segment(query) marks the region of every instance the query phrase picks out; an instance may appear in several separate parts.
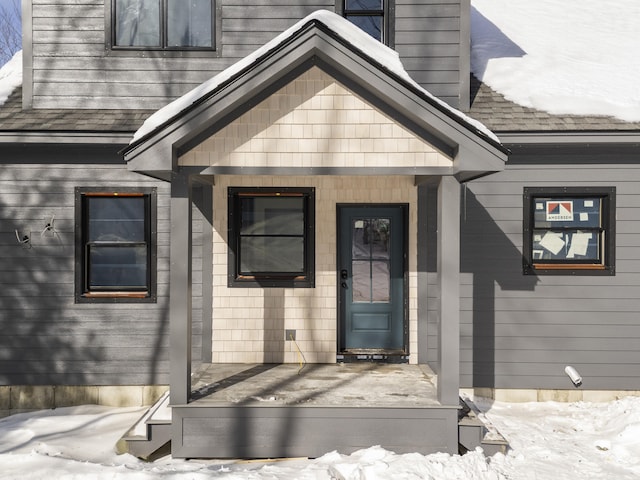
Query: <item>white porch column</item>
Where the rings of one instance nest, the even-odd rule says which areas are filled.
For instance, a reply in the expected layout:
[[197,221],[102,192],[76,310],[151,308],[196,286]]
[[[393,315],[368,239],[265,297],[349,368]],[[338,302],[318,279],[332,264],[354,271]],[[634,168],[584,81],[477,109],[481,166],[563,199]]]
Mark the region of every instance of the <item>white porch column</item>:
[[170,403],[174,405],[185,404],[189,401],[191,384],[192,290],[192,225],[191,188],[189,177],[186,173],[173,173],[171,181],[170,222],[170,305],[169,309],[170,321]]
[[443,176],[440,181],[438,188],[438,206],[437,261],[438,283],[440,292],[439,345],[438,399],[442,405],[457,405],[459,396],[459,363],[460,347],[459,342],[460,320],[460,185],[456,178],[449,176]]

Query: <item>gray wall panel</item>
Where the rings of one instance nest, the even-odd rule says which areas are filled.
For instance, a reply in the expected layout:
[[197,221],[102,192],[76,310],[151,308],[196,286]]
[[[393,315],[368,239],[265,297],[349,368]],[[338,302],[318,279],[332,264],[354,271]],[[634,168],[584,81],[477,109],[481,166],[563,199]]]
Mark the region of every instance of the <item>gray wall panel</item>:
[[[583,389],[636,389],[640,378],[640,299],[637,293],[640,287],[640,198],[637,194],[640,170],[631,165],[584,165],[567,156],[563,164],[547,165],[527,164],[516,156],[505,171],[470,183],[463,195],[462,243],[461,356],[461,379],[463,387],[528,388],[574,388],[563,370],[566,365],[573,365],[585,378]],[[617,223],[616,276],[542,275],[523,276],[522,271],[522,195],[524,186],[617,186]]]
[[[168,185],[127,171],[124,165],[92,164],[91,149],[86,149],[87,164],[46,164],[48,147],[43,147],[39,155],[31,148],[29,157],[19,158],[24,164],[3,164],[0,170],[0,339],[0,385],[71,384],[84,385],[151,384],[164,384],[168,382],[168,223]],[[74,190],[76,186],[98,186],[113,187],[156,186],[158,190],[158,220],[157,303],[79,304],[74,303],[75,236],[74,229]],[[196,224],[194,238],[194,295],[201,295],[202,225]],[[200,358],[201,298],[194,299],[194,348]],[[54,215],[58,237],[40,236],[41,232],[50,216]],[[24,248],[17,243],[15,229],[22,233],[31,232],[32,249]]]
[[[219,0],[216,11],[220,14],[217,51],[193,54],[181,58],[151,52],[110,52],[105,47],[105,0],[26,0],[32,3],[33,12],[32,31],[25,33],[30,37],[33,51],[33,84],[24,91],[32,93],[33,106],[37,108],[159,108],[203,82],[261,46],[305,16],[319,9],[335,10],[335,0]],[[467,81],[468,72],[460,72],[461,26],[459,0],[397,0],[395,11],[395,45],[410,74],[433,94],[454,105],[459,105],[460,81]]]

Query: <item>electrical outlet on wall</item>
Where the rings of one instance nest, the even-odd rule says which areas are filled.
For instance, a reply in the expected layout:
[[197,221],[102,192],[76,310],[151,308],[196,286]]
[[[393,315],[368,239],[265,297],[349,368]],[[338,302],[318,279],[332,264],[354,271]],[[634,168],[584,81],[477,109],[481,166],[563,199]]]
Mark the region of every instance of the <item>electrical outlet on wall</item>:
[[294,329],[286,329],[285,332],[285,340],[290,341],[295,341],[296,337],[296,330]]

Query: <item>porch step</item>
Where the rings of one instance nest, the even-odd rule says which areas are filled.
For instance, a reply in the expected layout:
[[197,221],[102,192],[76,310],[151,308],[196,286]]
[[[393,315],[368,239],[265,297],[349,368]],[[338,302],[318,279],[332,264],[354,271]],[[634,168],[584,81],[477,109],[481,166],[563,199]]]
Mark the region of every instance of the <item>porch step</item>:
[[169,404],[169,393],[168,391],[156,401],[125,434],[117,443],[116,449],[119,454],[125,453],[129,453],[144,460],[152,460],[169,452],[169,445],[171,438],[172,414]]
[[461,453],[474,450],[480,446],[488,457],[500,452],[505,454],[509,447],[508,443],[504,437],[500,434],[494,426],[487,421],[479,418],[479,410],[469,399],[460,398],[461,408],[459,416],[458,427],[459,444]]

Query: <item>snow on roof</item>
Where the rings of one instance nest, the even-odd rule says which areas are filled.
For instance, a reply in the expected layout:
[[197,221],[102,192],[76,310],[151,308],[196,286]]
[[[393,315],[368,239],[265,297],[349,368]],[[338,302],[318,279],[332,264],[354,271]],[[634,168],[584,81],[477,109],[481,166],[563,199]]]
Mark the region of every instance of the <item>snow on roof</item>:
[[16,87],[19,87],[22,83],[22,51],[18,51],[7,63],[0,68],[0,105],[1,107]]
[[176,116],[204,96],[252,64],[262,56],[288,39],[309,22],[314,20],[319,21],[354,47],[379,63],[385,68],[412,85],[459,119],[471,125],[488,137],[499,143],[498,139],[492,132],[479,122],[469,117],[432,95],[412,79],[403,67],[397,52],[381,43],[359,28],[341,16],[326,10],[319,10],[304,18],[248,56],[159,110],[149,117],[135,134],[131,142],[135,142]]
[[472,0],[471,24],[472,32],[471,68],[476,77],[514,103],[542,110],[552,114],[607,115],[631,122],[640,121],[640,54],[640,2],[636,0],[620,0],[603,2],[599,0]]

